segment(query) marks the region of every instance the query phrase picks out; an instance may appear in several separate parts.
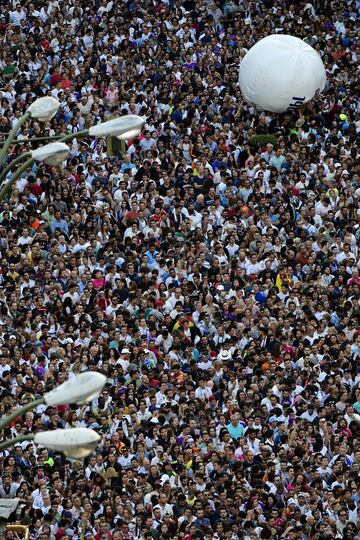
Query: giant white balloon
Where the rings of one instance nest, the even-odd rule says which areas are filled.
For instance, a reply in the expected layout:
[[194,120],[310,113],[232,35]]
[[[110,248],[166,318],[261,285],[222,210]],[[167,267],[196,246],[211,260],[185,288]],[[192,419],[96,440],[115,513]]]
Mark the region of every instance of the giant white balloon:
[[279,113],[289,110],[294,110],[310,100],[324,89],[326,82],[326,72],[322,61],[318,53],[310,46],[300,39],[292,36],[284,35],[272,35],[264,38],[254,45],[246,54],[240,65],[239,74],[239,82],[241,91],[246,101],[264,110]]

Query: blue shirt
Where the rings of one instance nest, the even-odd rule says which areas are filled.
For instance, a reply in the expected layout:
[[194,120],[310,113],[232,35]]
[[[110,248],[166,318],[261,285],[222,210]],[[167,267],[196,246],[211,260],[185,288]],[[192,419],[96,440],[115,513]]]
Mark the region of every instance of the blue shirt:
[[85,283],[84,283],[80,281],[78,282],[77,283],[78,288],[79,286],[80,295],[82,294],[84,290],[87,286],[87,282]]
[[227,429],[231,437],[236,440],[244,436],[244,428],[239,422],[237,426],[234,426],[231,422],[227,425]]
[[120,172],[123,173],[128,170],[133,170],[131,169],[136,168],[135,164],[127,162],[121,166]]
[[210,520],[204,517],[199,520],[197,517],[193,523],[196,528],[199,529],[205,528],[210,526]]
[[278,158],[275,154],[275,156],[272,156],[269,162],[270,166],[273,166],[277,168],[277,170],[280,170],[282,165],[285,161],[285,157],[282,155],[281,154]]
[[157,251],[151,252],[149,249],[145,254],[148,258],[149,265],[154,265],[156,262],[156,256],[160,253]]
[[53,234],[57,228],[58,228],[66,234],[68,234],[68,225],[66,221],[62,219],[60,220],[54,220],[50,225],[50,227]]

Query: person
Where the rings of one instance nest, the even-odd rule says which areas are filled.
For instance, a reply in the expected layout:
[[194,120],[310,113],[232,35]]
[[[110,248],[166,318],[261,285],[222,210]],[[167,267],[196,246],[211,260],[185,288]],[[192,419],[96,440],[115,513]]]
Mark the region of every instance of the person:
[[236,440],[240,439],[244,434],[244,427],[240,424],[238,416],[236,414],[232,414],[230,423],[227,426],[227,430],[231,437],[232,438]]
[[[0,452],[0,496],[21,501],[11,519],[29,526],[31,540],[127,540],[172,539],[233,540],[264,538],[358,538],[359,534],[360,400],[359,345],[359,272],[360,208],[357,2],[248,2],[112,2],[32,1],[0,5],[2,45],[0,52],[0,144],[35,99],[49,95],[60,102],[59,111],[46,123],[30,117],[17,129],[16,140],[9,148],[2,167],[9,166],[42,143],[39,138],[81,134],[85,129],[119,116],[140,115],[144,121],[143,131],[118,145],[115,140],[77,136],[70,144],[70,155],[59,167],[39,162],[24,170],[0,204],[0,406],[2,417],[31,402],[36,408],[16,418],[0,435],[1,439],[22,437],[16,446]],[[263,36],[281,32],[296,35],[312,45],[323,60],[327,75],[326,89],[303,108],[301,126],[296,111],[279,115],[257,110],[242,98],[237,75],[246,52]],[[23,435],[75,426],[96,430],[102,440],[88,457],[79,460],[36,446]],[[54,407],[38,401],[53,388],[89,369],[105,374],[107,382],[99,396],[85,404]]]

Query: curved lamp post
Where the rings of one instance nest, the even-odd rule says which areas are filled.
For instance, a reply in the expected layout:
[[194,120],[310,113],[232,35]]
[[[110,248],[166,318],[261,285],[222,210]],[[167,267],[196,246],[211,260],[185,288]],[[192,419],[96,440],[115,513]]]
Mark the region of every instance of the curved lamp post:
[[8,181],[2,186],[0,193],[0,201],[4,198],[12,186],[23,173],[32,165],[34,161],[41,161],[49,165],[57,166],[63,162],[70,153],[70,149],[64,142],[54,142],[43,146],[37,149],[22,155],[11,163],[9,165],[0,176],[0,180],[12,169],[13,165],[21,162],[24,158],[28,158],[17,170]]
[[14,420],[18,417],[42,404],[50,406],[54,406],[66,404],[82,404],[98,397],[106,382],[106,377],[100,373],[89,371],[91,372],[82,373],[65,382],[58,387],[47,393],[41,398],[30,402],[1,420],[0,425],[0,431],[6,427]]
[[[57,142],[47,144],[33,151],[25,153],[19,156],[8,165],[0,174],[0,182],[4,181],[7,174],[11,171],[14,166],[19,164],[26,160],[16,171],[13,175],[2,187],[0,193],[0,202],[1,202],[17,179],[32,165],[34,161],[42,161],[47,164],[52,165],[59,165],[69,155],[70,150],[64,143],[71,141],[76,138],[91,137],[103,137],[114,136],[122,140],[137,136],[141,131],[144,121],[140,116],[134,115],[129,115],[113,119],[93,126],[88,129],[66,135]],[[60,104],[56,99],[49,97],[45,97],[36,100],[19,120],[11,131],[0,152],[0,166],[1,166],[9,146],[14,139],[23,122],[30,117],[36,118],[41,121],[49,121],[56,113]]]
[[29,107],[22,117],[21,116],[12,129],[9,134],[0,152],[0,165],[2,165],[8,149],[22,125],[26,121],[31,117],[40,121],[49,121],[55,116],[61,104],[54,97],[43,97],[34,101]]
[[72,428],[68,429],[59,429],[51,431],[45,431],[34,434],[26,434],[0,443],[0,451],[19,443],[27,441],[32,441],[37,445],[56,451],[61,452],[70,457],[77,458],[87,457],[97,446],[101,439],[100,435],[91,429],[85,428]]
[[96,125],[92,126],[88,129],[66,135],[59,140],[65,142],[73,140],[75,138],[91,136],[89,137],[104,137],[113,136],[118,138],[121,140],[125,140],[134,137],[140,133],[143,125],[144,125],[144,120],[140,116],[134,115],[127,115],[129,116],[118,117]]
[[60,106],[60,102],[52,97],[42,97],[33,102],[28,108],[26,112],[29,112],[31,117],[43,122],[47,122],[51,120],[56,114]]
[[61,142],[53,142],[39,148],[35,150],[31,151],[31,158],[36,161],[41,161],[46,164],[56,166],[62,163],[69,155],[70,149],[65,143]]
[[40,432],[34,435],[34,443],[52,450],[56,450],[62,452],[66,455],[76,458],[82,458],[87,456],[94,450],[101,439],[101,436],[94,430],[86,428],[72,428],[68,429],[61,429],[45,432]]
[[[42,398],[32,401],[4,418],[0,423],[0,432],[14,420],[28,411],[32,410],[41,404],[45,404],[49,406],[54,406],[73,403],[82,404],[93,400],[98,397],[106,382],[106,377],[102,374],[90,371],[91,372],[82,373],[65,382],[58,387],[45,394]],[[86,428],[70,428],[39,432],[34,434],[30,433],[6,440],[0,442],[0,451],[13,446],[18,443],[28,441],[32,441],[36,444],[52,450],[62,452],[66,455],[75,458],[82,458],[87,456],[95,449],[101,438],[94,430]]]
[[69,403],[82,404],[96,399],[99,395],[106,382],[106,377],[102,374],[92,371],[82,373],[70,379],[46,394],[44,397],[44,402],[49,406],[63,405]]
[[137,136],[140,132],[145,121],[140,116],[134,115],[130,115],[112,119],[103,123],[91,126],[88,131],[88,135],[94,137],[104,137],[110,135],[118,137],[121,140],[125,140]]

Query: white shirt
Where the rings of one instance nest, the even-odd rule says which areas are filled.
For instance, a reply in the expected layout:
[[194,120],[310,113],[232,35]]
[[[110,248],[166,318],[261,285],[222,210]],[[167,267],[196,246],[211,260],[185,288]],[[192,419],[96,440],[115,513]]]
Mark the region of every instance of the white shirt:
[[264,261],[260,261],[255,263],[251,263],[250,261],[245,263],[245,271],[246,275],[257,274],[265,268],[265,263]]
[[227,251],[230,257],[232,257],[236,255],[236,254],[239,250],[239,246],[237,244],[231,245],[232,244],[227,244],[225,248]]
[[157,406],[161,406],[164,403],[168,401],[168,400],[165,394],[164,394],[159,391],[158,391],[155,396],[156,396],[156,402]]
[[261,453],[259,445],[260,444],[260,440],[256,438],[252,441],[251,439],[247,438],[247,443],[249,447],[250,450],[256,455],[260,454]]
[[30,236],[26,237],[23,236],[19,237],[17,244],[18,242],[18,246],[19,245],[31,244],[33,240]]
[[123,468],[127,468],[131,466],[131,460],[132,460],[134,456],[129,453],[128,456],[122,455],[119,457],[117,461]]
[[16,10],[12,12],[10,12],[10,22],[15,26],[20,26],[20,21],[26,18],[26,13],[22,10],[19,12]]
[[0,366],[0,378],[2,378],[3,373],[7,371],[10,371],[11,369],[11,367],[10,366],[6,364],[5,366]]
[[308,411],[302,413],[300,417],[310,422],[313,422],[318,416],[317,412],[314,410],[311,416]]
[[204,388],[198,387],[195,392],[195,397],[203,401],[208,400],[212,394],[211,388],[207,387]]
[[344,415],[344,418],[349,426],[352,421],[358,422],[356,423],[360,424],[360,415],[355,413],[354,412],[352,417],[347,414]]
[[160,509],[161,518],[163,518],[168,515],[168,516],[172,516],[173,514],[173,508],[171,504],[166,503],[163,507],[159,504],[155,506],[154,505],[154,509]]

